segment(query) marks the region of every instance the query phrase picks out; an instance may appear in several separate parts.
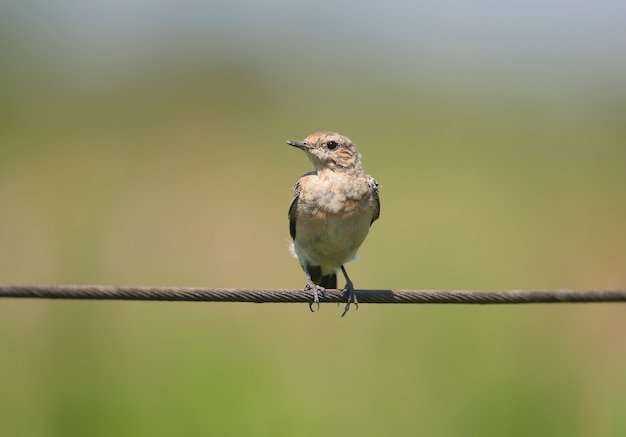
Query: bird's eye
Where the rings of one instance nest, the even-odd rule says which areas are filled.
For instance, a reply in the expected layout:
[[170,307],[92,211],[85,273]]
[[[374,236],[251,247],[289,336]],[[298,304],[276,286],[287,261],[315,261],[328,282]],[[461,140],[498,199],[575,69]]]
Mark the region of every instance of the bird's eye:
[[333,150],[337,148],[338,147],[338,143],[335,141],[330,141],[326,143],[326,146],[329,150]]

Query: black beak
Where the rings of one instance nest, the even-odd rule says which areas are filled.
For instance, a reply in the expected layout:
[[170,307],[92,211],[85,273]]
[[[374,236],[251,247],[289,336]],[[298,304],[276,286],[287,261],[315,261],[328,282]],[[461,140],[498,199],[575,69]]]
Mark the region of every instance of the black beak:
[[308,149],[308,144],[302,141],[292,141],[290,140],[286,142],[288,144],[295,147],[299,148],[303,150]]

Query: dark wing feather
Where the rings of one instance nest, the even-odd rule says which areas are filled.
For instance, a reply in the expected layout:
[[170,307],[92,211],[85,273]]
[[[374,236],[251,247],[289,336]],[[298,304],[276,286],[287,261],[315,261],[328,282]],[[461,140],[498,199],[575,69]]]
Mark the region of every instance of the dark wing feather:
[[298,181],[294,187],[294,192],[288,213],[290,234],[293,240],[295,240],[296,234],[296,215],[298,199],[300,194],[301,188],[300,181]]
[[368,179],[368,183],[372,192],[372,194],[376,203],[376,208],[373,215],[370,225],[376,220],[380,217],[380,194],[379,196],[380,185],[371,175]]
[[294,191],[288,214],[289,222],[290,233],[291,237],[295,240],[296,234],[296,226],[297,206],[299,197],[301,190],[301,185],[300,180],[304,177],[317,174],[317,171],[311,171],[302,175],[294,187]]

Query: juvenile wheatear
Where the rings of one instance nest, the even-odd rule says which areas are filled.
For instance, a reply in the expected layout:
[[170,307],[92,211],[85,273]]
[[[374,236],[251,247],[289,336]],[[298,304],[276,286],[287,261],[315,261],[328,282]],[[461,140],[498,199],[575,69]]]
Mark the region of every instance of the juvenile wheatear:
[[315,170],[302,175],[295,186],[293,198],[289,209],[290,233],[293,239],[291,250],[299,260],[307,279],[306,291],[312,291],[313,301],[309,304],[312,312],[314,303],[317,308],[326,288],[337,288],[337,271],[341,268],[347,284],[342,291],[348,300],[342,316],[348,311],[351,303],[358,304],[353,285],[345,270],[344,263],[354,259],[358,249],[368,234],[371,225],[380,215],[379,184],[375,179],[364,172],[361,162],[361,156],[350,139],[334,132],[319,132],[309,136],[302,141],[288,141],[287,144],[303,150],[314,165]]

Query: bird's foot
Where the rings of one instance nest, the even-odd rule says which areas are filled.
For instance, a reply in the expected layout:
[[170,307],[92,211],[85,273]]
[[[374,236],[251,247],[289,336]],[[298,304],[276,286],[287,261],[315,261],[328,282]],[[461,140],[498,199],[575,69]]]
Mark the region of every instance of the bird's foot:
[[[309,307],[312,313],[319,309],[320,305],[320,299],[323,299],[325,295],[325,288],[319,285],[312,283],[308,283],[305,287],[305,292],[311,292],[313,297],[312,301],[309,301]],[[313,309],[313,305],[317,305],[317,310]]]
[[354,303],[356,310],[358,310],[358,302],[354,288],[352,282],[348,282],[342,292],[342,296],[347,298],[347,302],[344,310],[341,316],[342,318],[349,311],[351,303]]

